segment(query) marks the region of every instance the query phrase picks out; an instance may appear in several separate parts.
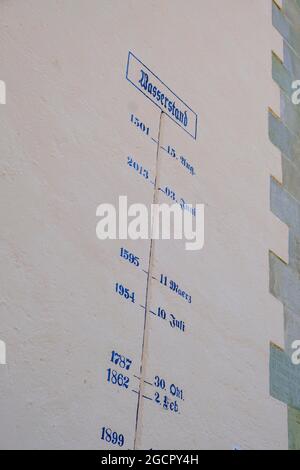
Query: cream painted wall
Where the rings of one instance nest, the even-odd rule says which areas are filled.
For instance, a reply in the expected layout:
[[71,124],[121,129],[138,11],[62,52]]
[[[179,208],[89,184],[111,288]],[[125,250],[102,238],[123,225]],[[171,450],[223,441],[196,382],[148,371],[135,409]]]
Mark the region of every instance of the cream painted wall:
[[[269,174],[281,178],[280,156],[268,139],[267,107],[279,110],[279,92],[271,78],[271,48],[281,55],[281,39],[271,25],[271,6],[269,0],[188,0],[138,0],[12,0],[0,2],[0,79],[7,83],[7,104],[0,107],[0,178],[1,237],[0,290],[0,337],[7,345],[7,366],[0,365],[0,448],[115,448],[101,439],[101,428],[105,426],[125,436],[124,448],[169,449],[283,449],[287,448],[286,406],[269,397],[268,358],[270,340],[283,345],[282,305],[269,294],[268,249],[287,259],[287,229],[269,211]],[[145,301],[146,274],[119,258],[122,245],[138,255],[145,270],[148,266],[150,241],[98,241],[95,235],[97,206],[103,202],[116,203],[119,195],[128,195],[129,201],[151,203],[154,189],[127,166],[127,155],[131,155],[155,176],[156,144],[131,125],[132,112],[150,127],[152,137],[158,135],[160,111],[125,79],[128,50],[134,53],[198,114],[198,136],[196,142],[164,115],[162,120],[161,144],[171,145],[189,157],[197,172],[193,178],[171,159],[159,152],[158,180],[194,203],[205,203],[205,248],[198,252],[185,252],[182,242],[155,241],[151,267],[154,277],[166,274],[193,294],[191,306],[152,279],[149,288],[149,308],[166,307],[187,324],[184,334],[148,312],[145,334],[142,379],[153,384],[156,375],[183,389],[184,400],[179,400],[180,414],[164,410],[159,404],[141,397],[136,430],[137,390],[140,370],[144,327],[144,311],[137,305]],[[129,389],[119,388],[106,381],[112,349],[132,359]],[[116,281],[134,289],[138,303],[132,304],[114,293]],[[153,398],[156,388],[143,382],[142,393]],[[168,200],[159,192],[160,203]]]

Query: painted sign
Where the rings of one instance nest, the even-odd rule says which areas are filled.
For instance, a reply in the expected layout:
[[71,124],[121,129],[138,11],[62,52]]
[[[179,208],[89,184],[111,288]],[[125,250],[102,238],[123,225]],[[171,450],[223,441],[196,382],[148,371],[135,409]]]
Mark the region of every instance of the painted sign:
[[195,139],[197,135],[197,114],[168,87],[147,67],[135,56],[129,51],[126,73],[126,78],[131,83],[176,123]]

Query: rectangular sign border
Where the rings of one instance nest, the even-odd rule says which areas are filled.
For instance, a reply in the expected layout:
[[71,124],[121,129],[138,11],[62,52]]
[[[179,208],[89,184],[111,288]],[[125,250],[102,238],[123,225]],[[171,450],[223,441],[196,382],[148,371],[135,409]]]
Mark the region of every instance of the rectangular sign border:
[[[154,104],[172,120],[182,129],[195,140],[196,140],[197,136],[198,115],[175,93],[154,73],[139,59],[130,51],[129,50],[126,69],[126,80],[131,83],[134,87],[142,93]],[[167,113],[163,111],[159,105],[147,95],[128,77],[128,73],[130,60],[130,56],[132,56],[139,62],[161,83],[179,100],[194,114],[196,118],[195,125],[195,135],[192,134],[183,127],[174,119]]]

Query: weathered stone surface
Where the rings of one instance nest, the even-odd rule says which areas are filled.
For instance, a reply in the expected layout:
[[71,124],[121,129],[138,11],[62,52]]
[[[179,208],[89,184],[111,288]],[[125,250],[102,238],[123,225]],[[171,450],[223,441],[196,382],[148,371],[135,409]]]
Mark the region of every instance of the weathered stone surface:
[[292,83],[294,79],[284,65],[280,58],[274,53],[272,53],[272,76],[275,81],[278,85],[287,95],[287,96],[291,96],[292,92]]
[[300,368],[292,363],[291,359],[284,351],[272,344],[270,346],[270,395],[294,408],[300,409]]
[[299,165],[298,167],[289,160],[283,155],[282,157],[283,179],[283,185],[286,190],[295,198],[300,200],[300,176]]
[[282,10],[273,2],[272,10],[273,24],[282,35],[284,39],[284,63],[276,54],[272,54],[272,72],[273,78],[281,89],[281,118],[269,113],[269,133],[271,141],[277,146],[282,153],[283,179],[282,185],[273,179],[271,181],[271,208],[274,214],[289,226],[289,265],[285,263],[274,254],[270,252],[270,290],[284,305],[285,333],[285,352],[271,345],[270,356],[270,391],[271,395],[289,405],[288,414],[289,444],[290,449],[300,449],[300,367],[292,364],[291,359],[293,341],[300,339],[300,170],[300,147],[299,143],[300,125],[300,106],[293,104],[291,98],[293,92],[292,81],[300,79],[300,0],[284,0]]
[[[297,136],[290,131],[283,123],[280,119],[271,112],[269,112],[269,135],[270,139],[274,145],[278,147],[285,157],[297,165],[297,156],[300,155],[300,136]],[[299,166],[300,169],[300,163]]]
[[291,97],[286,95],[285,93],[281,91],[281,114],[280,118],[285,126],[293,133],[296,135],[300,135],[300,106],[296,106],[291,102]]
[[273,24],[283,37],[290,45],[294,49],[296,54],[300,56],[300,31],[297,30],[288,19],[283,12],[274,1],[272,4],[272,16]]
[[283,53],[284,60],[284,64],[286,68],[293,77],[300,77],[300,59],[298,56],[288,43],[284,42]]
[[300,410],[294,409],[296,408],[289,407],[288,410],[288,414],[289,430],[288,428],[289,436],[289,446],[290,450],[299,450],[300,448]]
[[284,1],[282,11],[287,18],[292,24],[295,29],[299,29],[300,27],[300,3],[296,0],[290,0],[288,1]]
[[285,306],[284,313],[285,337],[285,351],[290,358],[294,350],[292,347],[293,342],[300,339],[300,307],[295,311]]
[[287,265],[275,255],[272,253],[270,253],[269,262],[270,260],[270,292],[277,298],[286,306],[295,311],[299,310],[300,301],[299,278],[289,265]]
[[298,201],[287,192],[284,187],[273,178],[271,178],[271,209],[273,213],[289,226],[297,236],[300,236],[300,202]]
[[[289,238],[289,264],[299,275],[300,277],[300,238],[295,235],[292,231],[290,231]],[[299,306],[299,313],[300,311],[300,304]],[[299,334],[299,338],[300,340],[300,336]]]

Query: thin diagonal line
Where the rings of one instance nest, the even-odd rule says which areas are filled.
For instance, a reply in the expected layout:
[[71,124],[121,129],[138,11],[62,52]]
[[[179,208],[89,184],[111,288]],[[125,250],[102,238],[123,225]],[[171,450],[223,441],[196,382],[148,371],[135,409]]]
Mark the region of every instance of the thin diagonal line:
[[[148,269],[146,291],[146,295],[144,321],[142,348],[140,368],[140,374],[141,380],[143,373],[143,367],[145,355],[145,342],[147,326],[147,319],[149,296],[150,285],[152,277],[152,262],[154,246],[154,241],[151,236],[150,245],[149,256]],[[156,202],[158,191],[158,170],[159,156],[160,142],[163,111],[160,115],[157,147],[155,169],[155,181],[153,197],[153,204],[157,203]],[[134,442],[134,449],[136,449],[137,434],[140,415],[141,398],[142,394],[141,391],[144,386],[142,379],[140,382],[136,413],[135,433]]]

